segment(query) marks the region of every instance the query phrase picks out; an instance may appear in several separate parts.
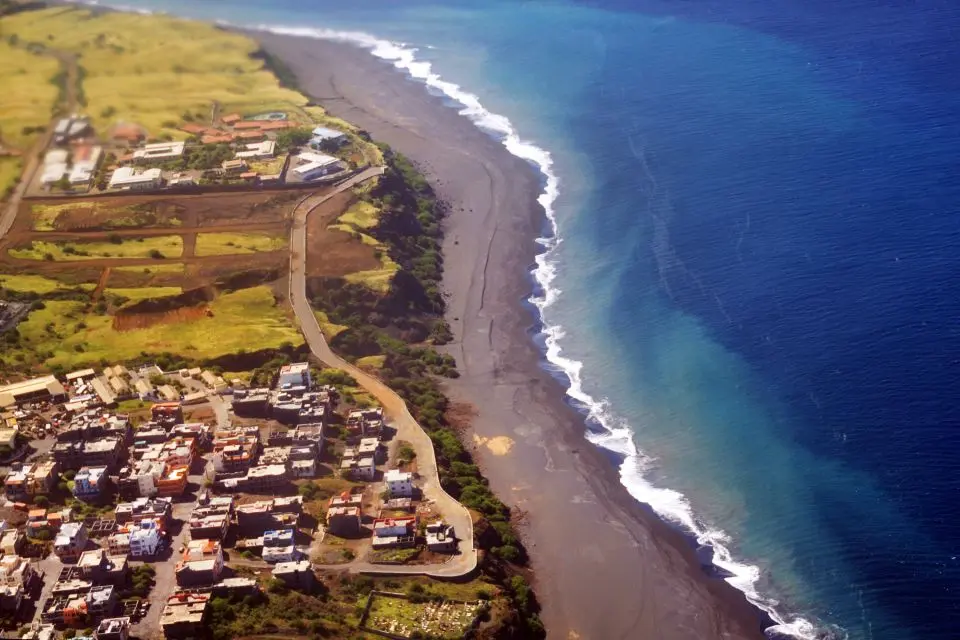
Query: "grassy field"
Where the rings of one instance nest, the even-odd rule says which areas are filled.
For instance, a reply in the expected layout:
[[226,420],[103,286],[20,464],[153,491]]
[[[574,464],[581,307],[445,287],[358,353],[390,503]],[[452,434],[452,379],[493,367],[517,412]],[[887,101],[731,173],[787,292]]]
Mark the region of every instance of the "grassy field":
[[181,257],[183,250],[183,242],[180,236],[169,235],[132,239],[124,239],[120,244],[107,241],[97,242],[67,242],[57,243],[41,241],[33,241],[27,246],[8,250],[10,255],[19,259],[60,261],[73,260],[87,260],[109,258],[147,258],[156,257],[155,251],[165,258]]
[[369,229],[374,227],[378,224],[380,211],[377,207],[368,202],[361,200],[350,206],[338,219],[339,223],[350,225],[356,228],[363,229]]
[[53,279],[38,275],[28,274],[0,274],[0,287],[13,291],[20,292],[32,292],[43,295],[63,290],[70,290],[78,288],[92,290],[96,285],[92,283],[88,285],[72,285]]
[[366,286],[372,290],[384,293],[388,292],[393,278],[400,266],[384,253],[380,257],[383,266],[380,269],[357,272],[345,275],[345,281],[355,284],[360,284]]
[[[209,304],[209,315],[190,321],[162,324],[120,332],[113,328],[113,317],[86,312],[86,303],[74,301],[47,301],[43,309],[33,311],[17,328],[22,341],[46,368],[57,365],[70,368],[96,363],[103,359],[114,362],[136,358],[143,352],[154,353],[169,352],[200,360],[239,352],[279,347],[285,343],[302,344],[302,337],[275,302],[272,292],[266,285],[222,294]],[[17,354],[24,355],[20,349],[9,349],[0,354],[0,359],[7,363],[18,361]]]
[[119,206],[107,201],[82,201],[78,200],[60,204],[33,204],[30,211],[33,217],[33,231],[57,231],[62,225],[56,224],[61,217],[68,215],[74,220],[66,226],[88,228],[93,227],[105,229],[125,229],[143,227],[176,227],[181,225],[181,221],[174,216],[159,216],[135,206]]
[[[81,55],[80,63],[85,71],[82,90],[95,125],[99,130],[118,121],[136,122],[146,127],[150,135],[156,137],[165,133],[181,138],[187,135],[175,129],[182,114],[209,117],[211,102],[231,103],[251,94],[263,101],[305,105],[307,101],[300,93],[280,87],[277,78],[263,68],[263,62],[251,57],[258,47],[252,39],[217,29],[214,25],[157,15],[147,18],[137,14],[115,13],[95,14],[90,10],[68,7],[54,7],[37,11],[21,12],[0,19],[0,29],[6,33],[17,33],[21,42],[34,42]],[[49,106],[42,111],[49,114]]]
[[284,249],[287,245],[287,238],[258,233],[201,233],[197,235],[195,252],[195,256],[207,256],[237,254],[246,254],[275,251]]
[[266,160],[252,161],[248,163],[249,169],[263,175],[270,175],[279,174],[283,168],[286,159],[285,155]]
[[374,355],[360,358],[357,359],[355,364],[359,367],[367,369],[379,370],[383,367],[386,357],[385,355]]
[[[36,139],[40,132],[25,132],[24,128],[43,127],[48,125],[60,91],[52,81],[62,69],[59,62],[52,56],[31,53],[24,48],[22,40],[14,47],[6,38],[0,42],[0,85],[3,89],[0,93],[0,139],[10,147],[26,150]],[[13,29],[6,29],[6,19],[0,19],[0,34],[19,33]],[[0,181],[0,190],[6,184]]]
[[349,328],[348,326],[336,324],[330,321],[326,313],[322,311],[316,311],[314,312],[321,330],[327,340],[330,340]]
[[[20,176],[22,169],[22,160],[18,157],[2,157],[0,160],[0,199],[3,199],[15,186]],[[4,135],[1,129],[0,131],[0,136]]]
[[461,638],[477,613],[479,605],[473,604],[435,603],[431,602],[415,603],[405,599],[378,595],[370,595],[373,600],[367,622],[368,627],[403,636],[410,636],[415,630],[433,637],[448,638]]
[[133,272],[142,273],[146,275],[171,274],[182,274],[185,266],[181,263],[171,263],[169,264],[142,266],[127,266],[113,267],[113,271],[126,272]]
[[142,300],[160,298],[178,295],[182,293],[182,287],[171,287],[146,287],[124,288],[109,288],[104,289],[104,294],[123,297],[132,302],[137,302]]

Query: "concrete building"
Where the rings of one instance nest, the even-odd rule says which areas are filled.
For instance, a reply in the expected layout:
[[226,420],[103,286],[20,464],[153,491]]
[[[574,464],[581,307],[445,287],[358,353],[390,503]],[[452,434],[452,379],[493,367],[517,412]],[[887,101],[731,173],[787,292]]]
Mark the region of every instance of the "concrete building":
[[294,543],[294,529],[278,530],[266,531],[263,536],[263,544],[262,557],[264,561],[269,563],[288,562],[295,560],[297,554]]
[[310,147],[317,150],[339,147],[347,141],[347,135],[340,131],[326,127],[318,126],[311,133]]
[[133,161],[138,164],[162,163],[177,159],[183,156],[185,147],[185,143],[181,141],[177,142],[165,142],[145,145],[133,152]]
[[78,186],[90,184],[99,166],[103,156],[103,152],[102,147],[94,145],[79,145],[73,149],[72,165],[69,170],[68,179],[71,185]]
[[299,164],[291,171],[299,180],[308,181],[334,173],[341,169],[341,163],[337,158],[323,154],[312,152],[302,152],[297,157]]
[[183,587],[188,587],[213,584],[218,581],[223,571],[224,563],[220,541],[199,539],[189,541],[181,561],[176,566],[176,578],[177,584]]
[[131,167],[118,167],[112,174],[107,187],[111,189],[128,190],[145,190],[159,188],[163,183],[162,173],[159,168],[154,168],[143,170],[138,170]]
[[176,639],[192,637],[203,627],[209,606],[210,594],[200,593],[180,592],[169,597],[160,618],[161,628],[166,639]]
[[62,402],[67,400],[67,395],[63,386],[55,376],[48,375],[21,382],[0,386],[0,408],[16,406],[34,402]]
[[361,526],[361,509],[357,506],[331,506],[327,511],[326,518],[327,530],[332,534],[343,537],[351,537],[359,534]]
[[73,562],[79,559],[80,555],[85,549],[88,540],[88,536],[86,527],[83,523],[71,522],[62,525],[54,541],[54,553],[64,562]]
[[300,561],[284,562],[278,562],[271,573],[274,578],[283,581],[289,588],[309,590],[313,587],[316,581],[316,576],[308,559]]
[[119,584],[125,582],[128,571],[127,559],[125,554],[110,555],[103,549],[94,549],[83,552],[78,559],[77,566],[80,570],[82,578],[96,584],[108,583]]
[[388,492],[391,497],[412,497],[414,492],[413,481],[413,475],[409,472],[403,472],[395,469],[385,472],[384,479]]
[[24,596],[29,593],[35,580],[40,577],[34,567],[26,558],[22,558],[17,555],[5,555],[0,561],[0,611],[10,614],[19,611]]
[[264,141],[244,145],[244,150],[236,152],[235,157],[239,159],[250,160],[272,158],[275,154],[276,141],[270,140],[264,140]]
[[160,550],[162,540],[160,528],[156,521],[147,520],[143,520],[131,527],[130,536],[130,554],[132,557],[153,556]]
[[172,502],[170,498],[160,498],[154,499],[142,497],[131,501],[118,504],[115,510],[115,519],[118,524],[138,523],[144,520],[152,520],[157,522],[161,529],[165,529],[169,524],[172,512]]
[[138,460],[130,465],[123,467],[120,471],[118,479],[118,488],[121,498],[154,497],[157,493],[157,481],[163,473],[165,466],[162,462],[150,460]]
[[8,499],[14,501],[30,501],[37,495],[49,495],[55,487],[59,475],[57,471],[58,467],[56,461],[47,461],[41,463],[23,464],[15,463],[12,467],[4,482],[4,489]]
[[426,545],[428,550],[438,552],[447,552],[456,550],[457,546],[457,541],[454,534],[454,528],[441,522],[437,522],[426,525]]
[[277,390],[293,393],[302,393],[312,388],[312,379],[310,374],[309,363],[305,362],[300,362],[282,366],[279,371],[277,386]]
[[102,620],[97,627],[94,636],[95,640],[128,640],[130,632],[131,620],[129,617],[120,617],[116,618],[107,618]]
[[104,494],[106,490],[106,485],[110,482],[107,473],[107,467],[102,466],[98,467],[82,467],[77,473],[74,478],[74,486],[72,492],[75,497],[82,500],[92,500],[98,498]]

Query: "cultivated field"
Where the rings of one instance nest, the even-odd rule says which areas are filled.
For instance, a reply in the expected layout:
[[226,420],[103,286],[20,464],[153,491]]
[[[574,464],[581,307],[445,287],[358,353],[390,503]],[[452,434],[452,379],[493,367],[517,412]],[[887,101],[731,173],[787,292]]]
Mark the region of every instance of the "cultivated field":
[[405,598],[375,594],[371,594],[372,601],[368,618],[366,622],[367,627],[403,637],[410,637],[416,632],[422,635],[439,638],[461,638],[478,613],[479,604],[475,603],[468,604],[448,602],[414,602]]
[[288,238],[275,236],[259,233],[197,233],[194,256],[206,256],[255,253],[276,251],[284,249],[288,243]]
[[68,261],[79,260],[92,260],[108,258],[145,258],[160,259],[180,257],[183,253],[183,239],[177,235],[162,235],[164,236],[141,237],[125,239],[119,237],[114,241],[96,241],[48,242],[40,240],[31,241],[26,245],[10,249],[9,253],[12,257],[24,260]]

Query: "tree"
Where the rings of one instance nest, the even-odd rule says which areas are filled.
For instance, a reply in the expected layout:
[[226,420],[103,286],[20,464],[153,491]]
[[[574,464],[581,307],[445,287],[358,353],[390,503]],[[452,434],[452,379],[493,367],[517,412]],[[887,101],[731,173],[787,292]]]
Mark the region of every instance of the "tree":
[[65,175],[54,182],[52,186],[57,189],[64,191],[69,190],[71,185],[68,177]]
[[291,129],[281,130],[277,135],[277,146],[282,150],[287,150],[296,147],[302,146],[309,142],[312,136],[312,130],[305,128]]

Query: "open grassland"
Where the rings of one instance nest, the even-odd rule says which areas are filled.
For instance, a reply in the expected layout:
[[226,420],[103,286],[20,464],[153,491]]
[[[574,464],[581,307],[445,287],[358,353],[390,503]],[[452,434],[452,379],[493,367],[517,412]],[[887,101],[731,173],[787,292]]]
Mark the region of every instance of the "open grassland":
[[150,276],[164,274],[182,274],[185,266],[181,263],[171,263],[169,264],[143,266],[126,266],[114,267],[112,271],[127,272],[135,272]]
[[272,175],[279,174],[282,170],[286,159],[285,155],[266,160],[252,161],[248,163],[249,169],[256,172],[261,175]]
[[40,364],[46,367],[59,366],[70,368],[98,362],[102,359],[121,361],[133,359],[144,353],[171,352],[190,359],[204,360],[234,353],[280,347],[286,343],[301,345],[303,340],[276,302],[269,287],[257,286],[220,295],[207,305],[208,313],[189,321],[155,324],[145,328],[120,331],[113,328],[113,316],[88,311],[88,305],[82,302],[51,300],[46,302],[44,308],[33,311],[16,329],[21,337],[21,346],[1,353],[0,358],[8,364],[25,357],[24,349]]
[[[3,199],[15,186],[19,179],[22,169],[22,160],[18,157],[0,157],[0,199]],[[0,131],[1,136],[3,131]]]
[[344,277],[346,281],[355,284],[359,284],[381,293],[388,293],[393,278],[399,269],[399,265],[395,262],[384,252],[379,256],[383,266],[379,269],[362,271],[348,274]]
[[[58,100],[59,90],[54,80],[61,71],[60,63],[55,57],[29,52],[21,39],[16,46],[5,39],[0,41],[0,115],[0,140],[9,147],[25,150],[34,142],[39,133],[38,127],[46,127],[51,119],[53,110]],[[8,34],[19,33],[14,29],[6,28],[7,19],[0,19],[0,33]]]
[[53,7],[37,11],[20,12],[3,18],[0,23],[6,33],[17,33],[21,41],[41,43],[49,47],[78,54],[84,72],[83,93],[96,128],[103,129],[117,120],[136,122],[146,127],[150,135],[156,137],[166,133],[176,137],[186,137],[176,127],[182,114],[204,117],[209,116],[211,102],[231,103],[252,95],[263,101],[306,105],[307,99],[298,92],[281,88],[276,77],[264,68],[263,61],[251,57],[258,47],[250,38],[224,31],[209,24],[156,15],[149,17],[124,13],[96,13],[82,8]]
[[472,622],[478,611],[479,605],[475,603],[463,604],[448,602],[413,602],[408,599],[371,594],[372,602],[367,623],[368,627],[406,637],[417,631],[432,638],[461,638]]
[[92,283],[84,284],[68,284],[55,279],[33,274],[0,274],[0,288],[21,293],[35,293],[39,295],[44,295],[60,291],[67,291],[79,288],[83,290],[92,290],[96,285]]
[[104,295],[111,296],[116,296],[124,298],[131,302],[137,302],[148,299],[154,299],[178,295],[182,293],[182,288],[178,287],[125,287],[113,288],[109,287],[103,290]]
[[131,239],[124,239],[120,242],[58,242],[32,241],[29,245],[8,250],[12,257],[29,260],[67,261],[72,260],[88,260],[110,258],[172,258],[181,257],[183,250],[183,242],[180,236],[170,235]]
[[283,250],[287,245],[287,237],[279,237],[257,233],[201,233],[197,235],[195,252],[195,256],[208,256],[238,254],[247,254]]
[[348,225],[360,229],[369,229],[374,227],[378,224],[380,212],[376,206],[369,202],[361,200],[351,205],[338,219],[339,223]]
[[165,213],[157,215],[152,205],[129,205],[117,204],[111,200],[79,200],[63,203],[39,203],[30,205],[30,212],[34,231],[48,231],[96,228],[105,229],[124,229],[146,227],[180,226],[183,222],[175,215]]
[[348,326],[334,323],[330,321],[326,313],[322,311],[316,311],[314,312],[321,330],[327,340],[330,340],[349,328]]

